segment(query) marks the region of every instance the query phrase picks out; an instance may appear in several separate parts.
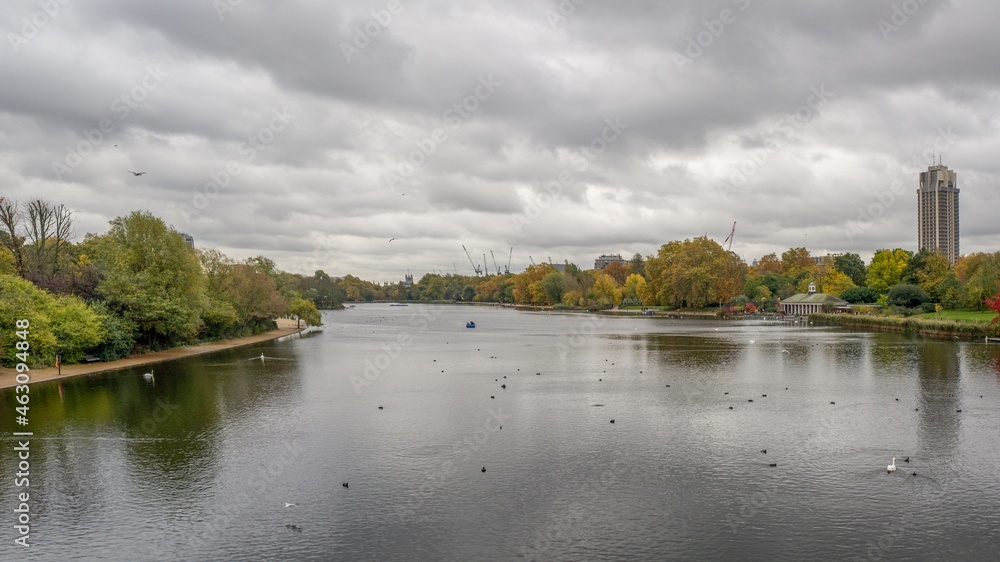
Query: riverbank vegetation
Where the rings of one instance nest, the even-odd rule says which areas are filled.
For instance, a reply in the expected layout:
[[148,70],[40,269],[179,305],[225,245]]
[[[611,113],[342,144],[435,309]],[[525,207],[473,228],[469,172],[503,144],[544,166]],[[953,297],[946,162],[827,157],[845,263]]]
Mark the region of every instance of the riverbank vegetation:
[[69,363],[89,354],[108,361],[136,352],[253,334],[273,328],[275,318],[291,314],[311,324],[320,324],[319,309],[340,308],[343,302],[399,301],[493,303],[582,310],[646,307],[663,311],[710,310],[721,316],[776,311],[780,301],[811,287],[851,303],[856,316],[889,318],[880,326],[916,326],[902,321],[956,323],[961,308],[1000,318],[1000,252],[961,256],[953,267],[944,256],[924,250],[915,253],[899,248],[877,250],[867,266],[856,253],[812,257],[804,246],[768,254],[750,263],[705,236],[662,244],[656,254],[612,262],[601,269],[584,269],[572,263],[534,263],[522,272],[474,276],[428,273],[415,282],[373,283],[349,274],[337,279],[320,270],[308,276],[280,271],[272,260],[259,256],[238,262],[213,249],[192,249],[178,232],[150,213],[137,211],[111,221],[107,234],[88,234],[82,242],[73,241],[73,216],[65,207],[37,200],[22,205],[0,198],[0,344],[5,351],[0,364],[13,365],[13,348],[9,343],[18,317],[31,320],[34,364],[50,364],[58,353]]
[[27,364],[33,367],[53,365],[58,354],[63,363],[79,362],[86,357],[109,361],[142,352],[250,335],[274,329],[276,317],[293,314],[315,326],[321,322],[316,306],[337,306],[344,296],[329,277],[318,272],[312,279],[279,271],[272,260],[259,256],[239,263],[212,249],[197,250],[189,246],[180,234],[151,213],[138,211],[112,220],[107,234],[88,234],[82,242],[73,241],[73,216],[63,207],[38,199],[23,205],[0,197],[0,336],[0,365],[10,367],[17,363],[14,344],[17,320],[28,320],[30,348]]

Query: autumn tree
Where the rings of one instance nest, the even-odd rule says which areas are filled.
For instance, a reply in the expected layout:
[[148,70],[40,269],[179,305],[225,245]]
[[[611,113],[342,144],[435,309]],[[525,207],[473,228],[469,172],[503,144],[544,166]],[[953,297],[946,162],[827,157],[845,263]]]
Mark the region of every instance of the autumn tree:
[[890,288],[901,281],[902,273],[910,259],[912,252],[898,248],[892,250],[884,249],[876,251],[868,268],[866,276],[866,286],[879,293],[884,294],[888,292]]
[[629,266],[625,263],[615,261],[609,264],[600,270],[602,272],[610,276],[615,281],[618,286],[621,286],[625,281],[629,273]]
[[782,263],[775,253],[771,253],[761,257],[751,269],[751,275],[757,276],[771,273],[782,274]]
[[622,298],[622,293],[618,285],[612,277],[602,271],[597,271],[594,276],[595,281],[592,290],[595,303],[602,308],[610,308],[620,303]]
[[647,283],[645,278],[641,274],[632,273],[626,279],[622,289],[622,296],[624,301],[628,304],[647,304],[643,298],[647,293]]
[[650,275],[649,282],[657,296],[658,302],[675,306],[702,307],[707,304],[725,302],[739,294],[745,283],[746,267],[735,254],[726,251],[716,242],[706,237],[699,237],[692,240],[674,241],[661,246],[656,258],[647,259],[647,271]]
[[795,248],[791,248],[783,253],[781,257],[781,273],[794,284],[798,284],[802,276],[806,275],[815,262],[811,258],[808,250],[802,246]]
[[992,319],[991,324],[997,324],[1000,320],[1000,284],[998,284],[998,288],[996,293],[995,293],[989,298],[985,300],[985,303],[988,308],[994,311],[997,315]]
[[835,268],[831,268],[822,279],[821,292],[836,296],[840,296],[847,290],[856,287],[852,279],[844,273]]

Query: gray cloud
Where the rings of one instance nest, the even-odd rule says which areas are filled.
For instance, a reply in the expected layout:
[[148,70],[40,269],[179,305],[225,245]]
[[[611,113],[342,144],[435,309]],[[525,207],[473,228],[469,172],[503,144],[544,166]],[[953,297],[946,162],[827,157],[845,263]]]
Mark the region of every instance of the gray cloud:
[[[339,2],[239,3],[219,17],[212,2],[139,3],[122,0],[65,3],[57,14],[40,16],[37,2],[17,0],[0,17],[5,43],[0,50],[0,176],[4,195],[19,199],[43,195],[76,209],[80,232],[104,232],[108,220],[135,209],[149,209],[186,233],[239,259],[264,252],[288,270],[307,272],[314,264],[334,275],[352,273],[379,281],[432,270],[471,272],[460,244],[476,255],[514,251],[514,270],[536,261],[569,259],[587,267],[600,252],[654,253],[661,243],[707,234],[721,242],[738,221],[734,250],[750,259],[803,244],[813,252],[854,251],[866,256],[882,246],[915,249],[915,173],[937,152],[960,176],[964,252],[996,250],[998,237],[991,210],[997,208],[1000,61],[993,22],[1000,20],[1000,6],[973,0],[766,3],[755,0],[587,2],[406,2]],[[881,196],[883,210],[853,237],[847,234]],[[276,111],[294,115],[279,130],[270,127]],[[626,125],[612,141],[605,129],[610,118]],[[819,105],[812,97],[817,88],[832,93]],[[239,165],[239,172],[219,181],[229,165]],[[129,169],[149,172],[132,178]]]

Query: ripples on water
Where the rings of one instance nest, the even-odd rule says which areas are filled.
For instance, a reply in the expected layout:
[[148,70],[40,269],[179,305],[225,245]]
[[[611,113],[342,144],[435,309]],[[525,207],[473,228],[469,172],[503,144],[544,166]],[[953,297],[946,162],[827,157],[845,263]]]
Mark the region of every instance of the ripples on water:
[[[324,315],[325,332],[159,365],[154,385],[143,382],[140,369],[32,387],[32,452],[33,544],[28,554],[0,546],[0,555],[32,560],[112,559],[521,560],[613,560],[994,559],[1000,548],[1000,480],[994,445],[1000,424],[999,346],[769,323],[613,318],[467,307],[364,305]],[[12,395],[5,390],[0,413],[4,425],[12,418]],[[2,455],[0,469],[13,473],[13,455]],[[884,468],[895,455],[898,471],[889,475]]]

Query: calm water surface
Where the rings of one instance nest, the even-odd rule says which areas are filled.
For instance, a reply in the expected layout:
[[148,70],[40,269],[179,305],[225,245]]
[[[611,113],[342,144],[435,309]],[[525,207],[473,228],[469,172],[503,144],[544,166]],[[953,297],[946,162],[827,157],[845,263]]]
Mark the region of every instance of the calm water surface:
[[[145,382],[139,369],[31,387],[31,549],[13,546],[14,402],[11,391],[0,391],[0,423],[7,453],[0,455],[0,498],[5,511],[0,560],[590,560],[996,560],[1000,551],[1000,345],[851,332],[825,327],[767,323],[611,318],[475,307],[359,305],[356,309],[326,313],[322,332],[155,366],[155,381]],[[899,470],[885,471],[893,456]]]

